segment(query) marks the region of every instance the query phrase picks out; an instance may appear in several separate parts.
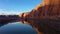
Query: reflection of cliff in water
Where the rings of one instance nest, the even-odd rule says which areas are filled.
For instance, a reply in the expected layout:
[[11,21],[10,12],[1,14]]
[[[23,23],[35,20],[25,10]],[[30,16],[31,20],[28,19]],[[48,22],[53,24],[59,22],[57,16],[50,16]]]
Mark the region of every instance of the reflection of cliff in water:
[[27,20],[23,21],[24,24],[28,24],[32,26],[33,28],[37,30],[38,34],[44,33],[45,34],[60,34],[60,20],[56,20],[46,19],[37,19],[39,20],[35,19],[29,19],[31,20]]

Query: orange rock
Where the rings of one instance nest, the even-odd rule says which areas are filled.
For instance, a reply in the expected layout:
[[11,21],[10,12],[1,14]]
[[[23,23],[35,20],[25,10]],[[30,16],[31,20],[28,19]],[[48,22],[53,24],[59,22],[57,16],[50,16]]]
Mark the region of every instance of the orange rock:
[[37,10],[41,7],[42,7],[42,4],[38,4],[36,8],[34,9]]
[[[45,17],[56,16],[60,16],[60,0],[43,0],[42,4],[38,4],[36,8],[35,8],[30,12],[28,16],[31,16],[36,17],[34,16],[38,17],[45,16]],[[26,14],[25,16],[27,16]]]

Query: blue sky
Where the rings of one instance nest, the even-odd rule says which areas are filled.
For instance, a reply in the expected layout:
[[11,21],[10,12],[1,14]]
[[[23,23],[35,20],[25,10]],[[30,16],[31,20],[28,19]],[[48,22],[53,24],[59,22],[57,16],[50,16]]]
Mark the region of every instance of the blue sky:
[[18,14],[19,13],[26,12],[30,11],[37,6],[37,5],[42,3],[42,0],[0,0],[0,14],[4,14],[2,13],[9,14]]

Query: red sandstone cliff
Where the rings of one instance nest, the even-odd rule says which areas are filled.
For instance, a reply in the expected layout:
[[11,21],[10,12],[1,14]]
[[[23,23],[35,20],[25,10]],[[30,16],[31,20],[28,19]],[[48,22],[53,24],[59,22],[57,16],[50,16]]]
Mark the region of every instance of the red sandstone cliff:
[[[60,0],[43,0],[42,4],[38,4],[37,7],[33,9],[31,12],[29,12],[29,14],[25,13],[24,14],[23,17],[51,17],[54,16],[54,17],[60,17]],[[26,14],[26,15],[25,14]],[[25,15],[25,16],[24,16]]]

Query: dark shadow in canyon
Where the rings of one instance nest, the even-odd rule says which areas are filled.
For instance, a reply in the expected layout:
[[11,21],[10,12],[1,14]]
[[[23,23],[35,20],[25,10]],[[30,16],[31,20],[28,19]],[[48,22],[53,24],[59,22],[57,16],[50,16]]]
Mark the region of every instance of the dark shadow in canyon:
[[35,19],[28,18],[28,19],[23,20],[25,21],[21,21],[25,24],[29,24],[30,25],[35,29],[37,29],[38,33],[40,32],[46,34],[60,34],[60,20],[56,20],[48,19],[41,19],[43,18],[39,19]]

